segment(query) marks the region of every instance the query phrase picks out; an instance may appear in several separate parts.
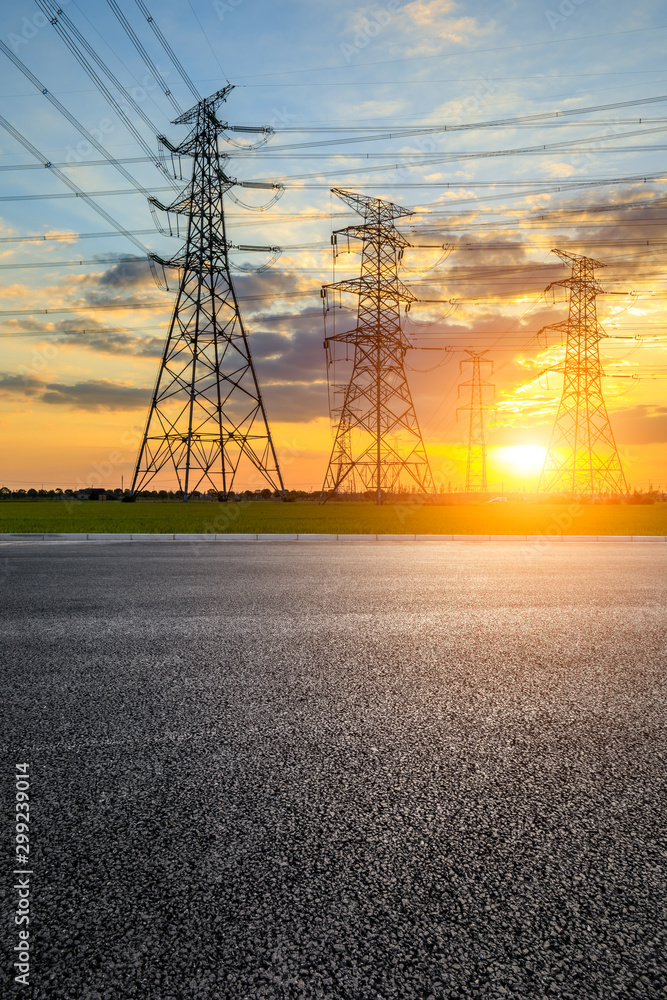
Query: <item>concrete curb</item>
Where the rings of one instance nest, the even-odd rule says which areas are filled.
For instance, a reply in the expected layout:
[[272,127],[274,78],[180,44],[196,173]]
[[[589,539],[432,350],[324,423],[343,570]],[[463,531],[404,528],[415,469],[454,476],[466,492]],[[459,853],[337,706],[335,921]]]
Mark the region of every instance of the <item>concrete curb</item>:
[[388,534],[264,534],[260,533],[236,534],[196,534],[178,533],[174,534],[52,533],[0,533],[0,542],[17,541],[77,541],[148,542],[152,541],[211,542],[219,541],[228,542],[396,542],[504,542],[535,544],[543,544],[567,542],[571,543],[620,542],[667,542],[667,536],[625,536],[537,535],[458,535],[444,534],[440,535]]

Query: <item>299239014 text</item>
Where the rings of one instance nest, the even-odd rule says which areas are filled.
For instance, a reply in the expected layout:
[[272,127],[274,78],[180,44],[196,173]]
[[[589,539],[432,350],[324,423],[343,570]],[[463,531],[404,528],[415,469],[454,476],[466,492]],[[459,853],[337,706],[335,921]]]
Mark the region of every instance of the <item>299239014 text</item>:
[[17,763],[16,768],[15,821],[14,841],[15,865],[13,873],[16,878],[13,886],[16,902],[14,921],[17,931],[18,939],[13,948],[13,965],[15,972],[14,980],[18,985],[26,987],[30,985],[30,970],[32,954],[32,944],[30,938],[30,895],[31,891],[30,878],[33,874],[30,864],[30,789],[29,763]]

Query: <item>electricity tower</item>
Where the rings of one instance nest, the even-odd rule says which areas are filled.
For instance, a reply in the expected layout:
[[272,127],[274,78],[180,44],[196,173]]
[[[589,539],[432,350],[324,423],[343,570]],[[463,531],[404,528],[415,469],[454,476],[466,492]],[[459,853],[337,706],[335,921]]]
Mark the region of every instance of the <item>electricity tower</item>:
[[349,382],[345,387],[335,387],[343,396],[342,403],[333,409],[339,418],[336,434],[320,498],[321,503],[348,489],[350,481],[359,480],[362,490],[370,494],[378,505],[407,484],[412,484],[424,496],[435,495],[435,487],[404,369],[404,357],[410,345],[401,328],[401,303],[414,301],[417,297],[399,280],[398,271],[404,248],[410,245],[395,225],[395,220],[414,213],[389,202],[338,189],[331,190],[363,217],[363,223],[335,232],[331,242],[335,245],[339,236],[361,241],[361,277],[336,282],[323,287],[323,299],[331,288],[358,295],[357,324],[352,331],[324,336],[328,367],[333,343],[344,343],[354,348],[353,368]]
[[[336,479],[342,482],[344,473],[352,461],[351,428],[349,424],[344,421],[339,428],[338,441],[339,445],[338,454],[338,467],[336,471]],[[359,486],[354,467],[345,476],[343,485],[337,490],[338,494],[344,493],[349,495],[357,493]]]
[[550,370],[562,373],[564,380],[562,394],[537,492],[544,494],[562,493],[573,496],[592,496],[607,493],[626,495],[627,486],[603,397],[601,378],[604,374],[600,361],[599,342],[606,335],[597,322],[596,297],[602,290],[595,278],[595,269],[605,265],[591,258],[554,250],[563,262],[571,266],[571,277],[551,284],[549,289],[557,285],[569,289],[570,294],[568,319],[549,328],[566,333],[566,352],[563,364]]
[[231,278],[222,196],[236,183],[219,166],[228,157],[219,151],[219,136],[229,127],[216,116],[218,105],[226,100],[231,84],[179,116],[174,123],[192,126],[186,140],[176,147],[160,136],[161,143],[174,155],[192,157],[191,181],[172,205],[164,206],[153,199],[153,204],[167,212],[185,216],[187,229],[186,244],[180,253],[167,262],[152,254],[153,262],[180,269],[180,280],[175,305],[138,456],[131,491],[132,496],[143,489],[165,468],[173,472],[186,502],[195,490],[213,490],[225,501],[238,478],[254,469],[254,482],[264,482],[275,491],[285,492],[248,341]]
[[471,388],[470,405],[457,408],[457,419],[459,411],[469,411],[469,431],[465,490],[469,492],[487,492],[486,451],[484,416],[485,405],[484,396],[484,388],[494,388],[492,384],[483,380],[481,376],[481,364],[493,364],[493,360],[484,358],[486,351],[476,352],[467,348],[466,353],[470,356],[460,361],[460,372],[463,373],[463,364],[473,364],[471,379],[458,385],[459,397],[461,388]]

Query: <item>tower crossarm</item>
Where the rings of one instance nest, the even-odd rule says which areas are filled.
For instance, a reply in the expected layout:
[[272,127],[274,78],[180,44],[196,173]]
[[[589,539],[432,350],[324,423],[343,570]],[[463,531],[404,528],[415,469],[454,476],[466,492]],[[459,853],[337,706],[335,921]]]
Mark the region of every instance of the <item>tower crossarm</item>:
[[[610,377],[614,378],[621,377],[631,377],[629,376],[623,376],[612,373],[608,376],[607,371],[606,373],[599,362],[588,364],[584,363],[578,366],[576,370],[582,375],[586,375],[590,377]],[[546,374],[552,373],[564,375],[572,375],[572,368],[568,367],[564,364],[557,365],[545,367],[538,372],[535,378],[539,379]],[[636,378],[638,376],[631,376]]]
[[[377,340],[364,329],[356,329],[333,335],[328,335],[323,344],[327,350],[331,342],[345,343],[357,346],[362,351],[374,348]],[[404,353],[413,346],[407,340],[402,331],[385,332],[383,340],[385,350],[391,352],[400,352]]]
[[403,249],[411,246],[409,240],[397,229],[392,226],[388,226],[383,223],[371,224],[365,225],[352,225],[335,231],[332,236],[332,245],[337,246],[339,236],[360,240],[364,242],[380,237],[384,243],[388,243]]
[[[545,290],[545,294],[556,287],[562,287],[571,290],[577,286],[577,282],[581,282],[581,278],[576,277],[574,278],[571,277],[554,281],[549,284]],[[587,283],[587,292],[598,294],[603,294],[603,289],[602,284],[595,280],[589,280]]]
[[558,256],[562,262],[571,267],[577,267],[583,262],[592,269],[602,268],[606,266],[604,263],[595,259],[570,253],[559,249],[552,249],[552,252]]
[[216,110],[220,103],[224,102],[229,94],[234,88],[234,84],[227,84],[227,85],[208,97],[201,100],[174,120],[173,124],[190,124],[198,121],[203,110],[209,115],[214,115]]
[[169,205],[165,205],[156,198],[152,197],[148,199],[149,205],[159,209],[161,211],[168,213],[179,214],[188,216],[192,210],[193,202],[191,189],[191,185],[189,185],[174,202]]
[[325,290],[336,289],[353,293],[362,296],[390,296],[397,300],[408,302],[416,301],[416,296],[394,275],[389,280],[383,281],[378,287],[378,280],[371,275],[362,275],[361,277],[346,279],[323,286]]
[[466,387],[487,388],[491,388],[495,390],[495,384],[481,380],[481,378],[473,378],[469,380],[458,384],[459,396],[460,398],[460,389]]
[[333,187],[330,191],[365,218],[365,222],[373,222],[383,224],[390,224],[395,218],[410,216],[415,214],[413,210],[407,209],[390,202]]

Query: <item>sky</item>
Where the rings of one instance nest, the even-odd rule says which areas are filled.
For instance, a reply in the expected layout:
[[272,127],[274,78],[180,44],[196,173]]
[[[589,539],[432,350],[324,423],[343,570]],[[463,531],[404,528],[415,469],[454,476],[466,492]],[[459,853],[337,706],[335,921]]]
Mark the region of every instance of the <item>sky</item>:
[[[269,140],[252,150],[253,136],[230,132],[228,174],[240,179],[281,182],[281,198],[266,209],[267,191],[233,188],[225,204],[231,242],[281,248],[281,253],[231,251],[236,286],[287,489],[320,488],[332,443],[320,289],[322,284],[360,273],[354,246],[332,259],[331,232],[353,223],[353,212],[330,192],[333,186],[391,200],[415,212],[399,224],[412,246],[405,252],[401,277],[417,297],[403,327],[414,346],[405,357],[410,386],[435,478],[461,488],[465,478],[467,424],[456,408],[466,404],[466,349],[486,352],[488,466],[492,489],[534,489],[561,392],[562,334],[544,329],[567,318],[567,290],[556,283],[570,274],[553,249],[595,257],[603,293],[597,299],[606,402],[627,480],[633,488],[667,487],[667,346],[665,300],[667,73],[664,60],[667,13],[659,0],[630,5],[614,0],[525,0],[457,3],[453,0],[382,0],[377,4],[244,0],[61,1],[60,27],[79,34],[74,53],[45,15],[54,3],[2,5],[0,13],[2,126],[0,133],[0,485],[16,488],[129,484],[167,330],[175,291],[156,287],[145,253],[171,257],[182,242],[156,229],[146,195],[170,202],[175,192],[150,159],[161,133],[176,145],[186,134],[172,119],[195,102],[185,77],[205,96],[233,83],[223,114],[233,125],[271,125]],[[354,300],[342,295],[336,323],[354,323]],[[86,48],[106,95],[76,58]],[[351,368],[342,355],[328,378],[341,384]],[[131,106],[94,60],[97,56],[131,97]],[[121,24],[124,18],[140,43],[138,49]],[[161,45],[152,27],[164,36],[176,59]],[[156,488],[176,485],[165,473]]]

